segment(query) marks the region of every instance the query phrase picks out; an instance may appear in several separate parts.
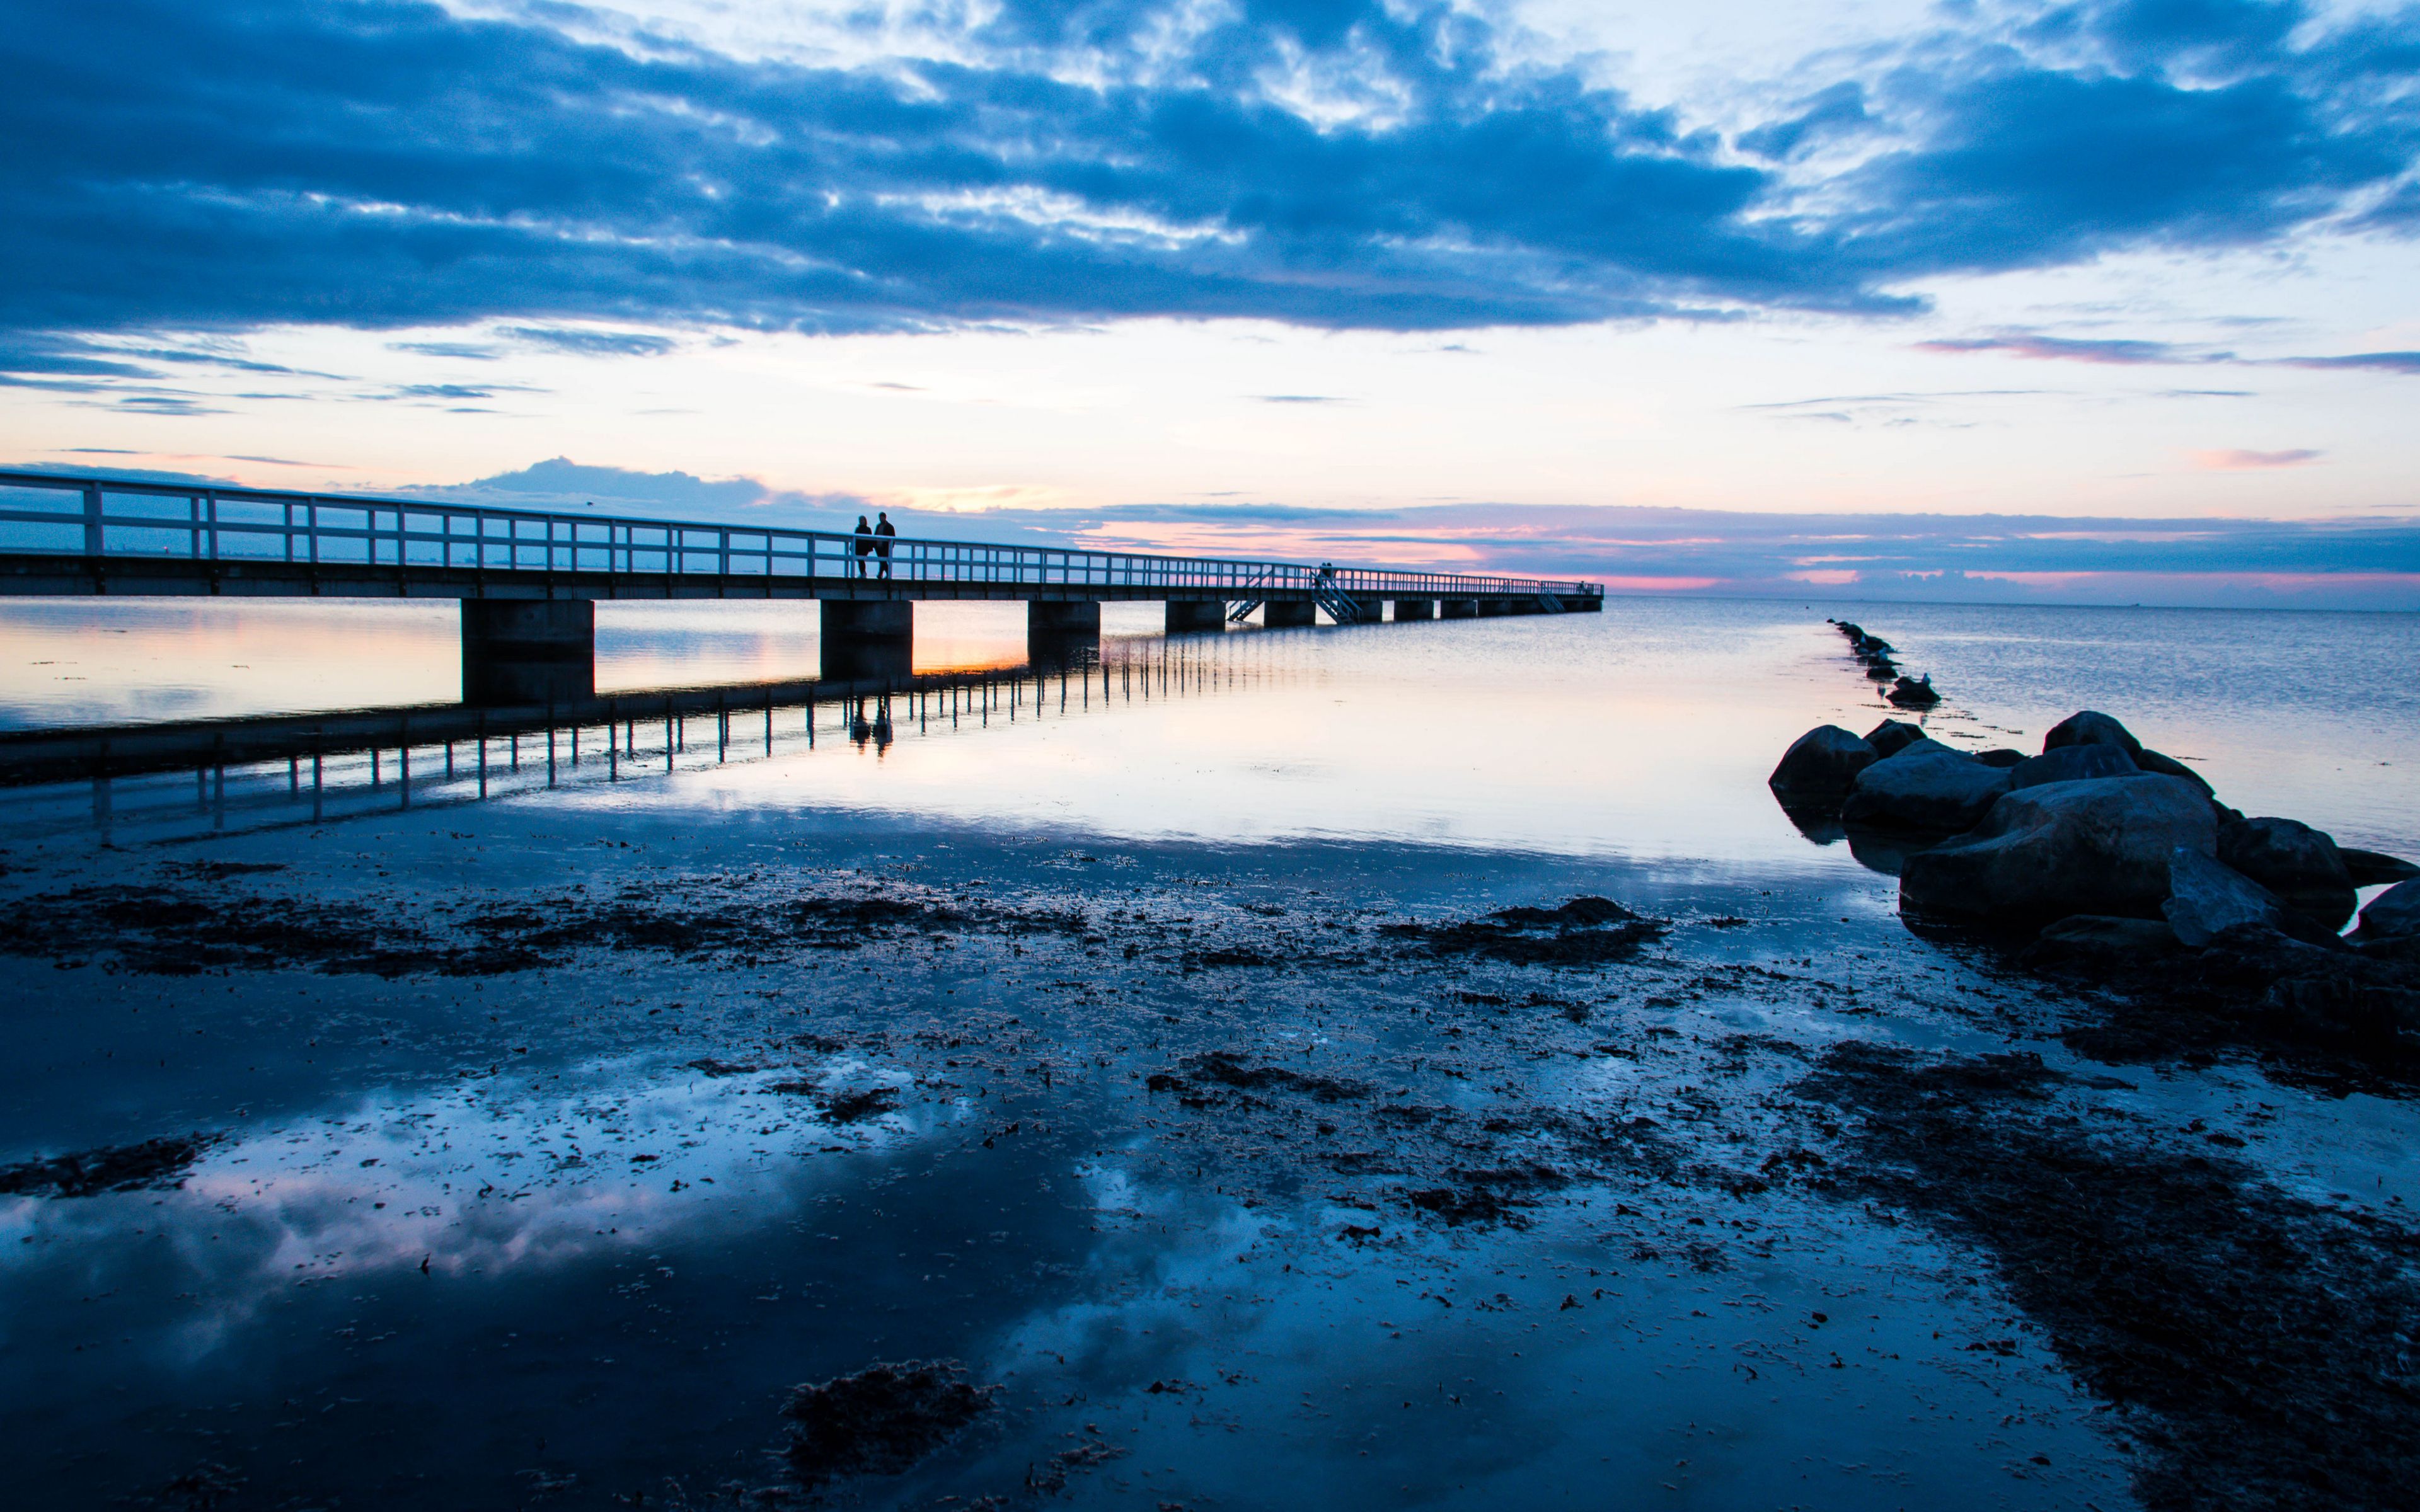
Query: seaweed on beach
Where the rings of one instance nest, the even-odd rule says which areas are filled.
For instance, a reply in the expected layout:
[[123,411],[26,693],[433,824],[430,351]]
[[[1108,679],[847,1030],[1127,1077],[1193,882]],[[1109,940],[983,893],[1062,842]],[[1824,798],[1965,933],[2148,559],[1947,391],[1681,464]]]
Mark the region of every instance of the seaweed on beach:
[[1155,1072],[1146,1085],[1154,1091],[1176,1091],[1188,1105],[1202,1106],[1221,1088],[1238,1092],[1258,1090],[1299,1093],[1321,1103],[1335,1103],[1368,1098],[1373,1089],[1365,1083],[1294,1072],[1280,1067],[1249,1064],[1237,1051],[1214,1051],[1187,1058],[1184,1072]]
[[1570,1185],[1569,1174],[1542,1163],[1526,1163],[1497,1168],[1457,1168],[1447,1173],[1450,1185],[1404,1191],[1407,1204],[1450,1227],[1527,1227],[1528,1220],[1523,1211],[1538,1205],[1538,1195]]
[[968,1382],[963,1365],[944,1360],[878,1364],[858,1373],[795,1388],[781,1411],[787,1439],[782,1452],[794,1477],[810,1489],[845,1475],[901,1473],[947,1443],[991,1408],[996,1388],[979,1388]]
[[2043,1327],[2061,1360],[2094,1393],[2126,1410],[2148,1455],[2138,1471],[2138,1491],[2153,1508],[2385,1508],[2405,1506],[2420,1474],[2420,1235],[2366,1213],[2319,1205],[2284,1192],[2240,1160],[2143,1134],[2087,1134],[2060,1095],[2075,1085],[2028,1053],[1931,1058],[1896,1048],[1852,1041],[1829,1052],[1796,1088],[1801,1095],[1858,1115],[1853,1161],[1818,1183],[1896,1205],[1989,1252],[2011,1298]]
[[1515,964],[1583,967],[1620,963],[1636,958],[1646,945],[1669,933],[1669,922],[1642,916],[1608,899],[1583,895],[1551,910],[1524,905],[1499,910],[1481,918],[1439,924],[1410,922],[1380,926],[1382,933],[1423,946],[1435,956],[1481,955]]
[[129,1145],[103,1147],[0,1167],[0,1195],[79,1198],[113,1192],[178,1187],[196,1159],[223,1136],[198,1134],[161,1137]]
[[2229,931],[2199,950],[2174,950],[2147,961],[2064,949],[2064,941],[2036,942],[2016,956],[2021,968],[2084,985],[2079,1015],[2062,1033],[2063,1041],[2080,1054],[2117,1063],[2151,1063],[2235,1057],[2256,1057],[2283,1081],[2342,1092],[2367,1090],[2407,1096],[2420,1087],[2420,952],[2317,947],[2256,925]]
[[183,977],[214,970],[300,967],[339,974],[366,974],[391,978],[413,974],[486,975],[548,964],[551,960],[516,944],[488,941],[454,946],[359,904],[247,895],[199,897],[178,888],[138,885],[86,886],[30,900],[0,921],[0,952],[36,956],[103,956],[126,971]]

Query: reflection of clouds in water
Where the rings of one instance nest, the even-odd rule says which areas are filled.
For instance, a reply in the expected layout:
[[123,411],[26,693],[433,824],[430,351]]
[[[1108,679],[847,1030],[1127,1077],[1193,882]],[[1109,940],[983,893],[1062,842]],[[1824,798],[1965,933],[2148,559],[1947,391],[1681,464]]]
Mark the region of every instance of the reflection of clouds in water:
[[242,1133],[202,1157],[178,1191],[112,1194],[83,1199],[14,1198],[0,1207],[0,1313],[14,1313],[65,1261],[98,1293],[117,1286],[121,1271],[160,1266],[163,1243],[206,1310],[180,1318],[166,1353],[187,1363],[209,1353],[285,1287],[421,1268],[455,1277],[523,1273],[662,1242],[675,1230],[758,1225],[793,1209],[825,1150],[878,1151],[916,1140],[953,1118],[954,1104],[895,1112],[838,1128],[818,1111],[819,1094],[908,1085],[910,1075],[844,1057],[715,1074],[652,1057],[626,1057],[572,1068],[543,1091],[488,1077],[407,1103],[369,1097],[347,1113]]
[[[1240,1281],[1239,1264],[1266,1241],[1293,1232],[1295,1219],[1274,1211],[1247,1210],[1233,1200],[1177,1185],[1145,1183],[1115,1165],[1093,1163],[1075,1170],[1101,1237],[1085,1257],[1090,1283],[1079,1296],[1028,1315],[1002,1339],[998,1365],[1048,1359],[1113,1370],[1141,1367],[1132,1362],[1184,1344],[1202,1324],[1198,1298],[1233,1292]],[[1155,1345],[1140,1342],[1155,1335],[1164,1342]]]

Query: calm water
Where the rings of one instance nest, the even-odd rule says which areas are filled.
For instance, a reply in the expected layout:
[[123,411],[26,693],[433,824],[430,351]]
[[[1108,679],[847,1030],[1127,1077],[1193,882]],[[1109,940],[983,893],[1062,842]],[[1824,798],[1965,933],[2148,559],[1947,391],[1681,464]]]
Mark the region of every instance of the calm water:
[[[1867,728],[1892,712],[1849,664],[1819,609],[1791,604],[1615,598],[1600,615],[1161,640],[1156,604],[1108,608],[1104,669],[1063,696],[1060,680],[993,698],[1000,719],[892,721],[894,739],[866,759],[845,740],[804,750],[804,713],[776,720],[774,759],[688,767],[670,787],[613,793],[616,803],[816,804],[973,821],[1061,825],[1117,836],[1267,841],[1304,836],[1376,838],[1759,865],[1805,864],[1807,845],[1761,797],[1761,779],[1789,740],[1817,722]],[[1949,695],[1924,722],[1951,742],[2036,748],[2045,728],[2082,706],[2116,714],[2153,747],[2196,764],[2237,808],[2304,819],[2352,845],[2420,849],[2420,615],[1852,606]],[[450,605],[0,604],[0,730],[451,702],[459,695],[458,640]],[[598,692],[810,677],[819,665],[813,607],[604,605],[598,616]],[[1021,606],[919,605],[916,671],[1013,668],[1025,660]],[[729,753],[727,741],[693,743],[681,732],[682,757]]]
[[[1755,1174],[1838,1135],[1786,1094],[1822,1047],[1858,1038],[1937,1050],[2029,1049],[2076,1072],[2108,1128],[2223,1133],[2284,1190],[2398,1216],[2420,1198],[2420,1123],[2404,1102],[2287,1086],[2244,1060],[2105,1072],[2061,1047],[2056,1002],[1898,925],[1893,883],[1792,827],[1761,786],[1783,747],[1809,725],[1885,717],[1817,606],[1618,599],[1601,615],[1159,638],[1155,606],[1111,609],[1098,665],[1032,675],[1016,608],[920,610],[919,671],[970,674],[884,704],[817,702],[505,740],[324,758],[17,789],[0,824],[0,887],[14,943],[0,957],[0,1165],[193,1133],[211,1139],[176,1186],[0,1197],[0,1444],[28,1506],[706,1505],[780,1485],[777,1411],[788,1387],[901,1358],[952,1358],[998,1393],[985,1425],[906,1476],[845,1489],[880,1506],[2130,1506],[2137,1444],[1959,1236]],[[1946,740],[2026,747],[2076,706],[2112,712],[2248,810],[2303,817],[2351,843],[2420,853],[2418,617],[1890,608],[1848,609],[1947,692],[1928,724]],[[435,702],[458,693],[452,612],[415,605],[35,605],[0,607],[0,720],[16,729]],[[600,615],[599,689],[749,684],[816,671],[810,610],[611,606]],[[1674,921],[1644,961],[1598,974],[1392,955],[1376,926],[1590,892]],[[798,902],[874,894],[974,921],[795,949],[779,933]],[[577,920],[543,969],[431,957],[380,968],[357,940],[515,938]],[[1506,1221],[1442,1219],[1406,1195],[1507,1179],[1549,1172]],[[1629,1166],[1573,1141],[1570,1119],[1654,1133],[1656,1160]],[[1310,1077],[1230,1095],[1194,1072],[1213,1051]],[[103,914],[160,949],[138,960],[82,922]],[[888,1100],[860,1119],[832,1112],[841,1091]]]

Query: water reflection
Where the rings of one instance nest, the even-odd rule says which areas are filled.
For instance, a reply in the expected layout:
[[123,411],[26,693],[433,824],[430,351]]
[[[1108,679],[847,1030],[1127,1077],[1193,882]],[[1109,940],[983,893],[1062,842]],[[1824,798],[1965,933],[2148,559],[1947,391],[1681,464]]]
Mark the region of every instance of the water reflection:
[[1286,674],[1218,640],[1059,638],[1037,642],[1031,659],[1002,668],[846,679],[824,678],[616,693],[516,707],[426,704],[309,715],[0,733],[0,785],[24,789],[0,832],[21,837],[96,828],[108,843],[240,831],[476,801],[535,791],[625,781],[817,749],[834,740],[881,758],[902,738],[960,733],[1258,686]]
[[183,1278],[178,1289],[210,1300],[209,1308],[170,1310],[147,1353],[182,1366],[206,1356],[275,1298],[299,1285],[405,1274],[485,1275],[492,1282],[678,1239],[703,1226],[760,1227],[783,1216],[814,1183],[817,1156],[886,1151],[926,1138],[965,1116],[964,1099],[893,1110],[887,1095],[871,1117],[837,1119],[828,1111],[843,1094],[905,1093],[910,1073],[836,1054],[774,1068],[672,1063],[668,1056],[599,1059],[545,1074],[541,1092],[501,1066],[465,1073],[458,1086],[411,1100],[381,1092],[326,1115],[250,1130],[204,1152],[175,1193],[116,1193],[70,1201],[25,1196],[0,1199],[0,1293],[17,1293],[63,1253],[91,1256],[131,1228],[168,1246],[145,1265],[166,1265]]

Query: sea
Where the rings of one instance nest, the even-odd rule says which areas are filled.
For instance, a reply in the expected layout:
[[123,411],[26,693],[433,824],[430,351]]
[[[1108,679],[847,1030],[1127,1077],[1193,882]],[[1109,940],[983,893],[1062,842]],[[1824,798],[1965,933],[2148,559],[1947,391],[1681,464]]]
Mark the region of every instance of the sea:
[[[2252,1046],[2116,1058],[2071,1032],[2108,1005],[1899,919],[1893,851],[1793,823],[1763,784],[1800,733],[1904,717],[1956,747],[2032,750],[2068,713],[2107,712],[2248,813],[2302,819],[2348,845],[2420,857],[2420,615],[1626,597],[1595,613],[1163,636],[1156,604],[1107,606],[1099,645],[1036,656],[1018,605],[919,605],[913,664],[891,692],[825,688],[813,605],[601,604],[594,690],[616,711],[466,733],[452,606],[381,602],[0,602],[0,1442],[23,1506],[1034,1506],[2131,1507],[2170,1500],[2226,1425],[2148,1410],[2108,1362],[2106,1304],[2053,1276],[1919,1158],[1882,1142],[1879,1092],[1842,1093],[1845,1065],[2025,1064],[2068,1122],[2167,1160],[2179,1149],[2320,1223],[2402,1225],[2420,1196],[2420,1120],[2403,1091],[2282,1065]],[[38,738],[101,731],[131,750],[147,726],[186,731],[173,766],[9,766]],[[1850,656],[1832,619],[1855,619],[1944,694],[1921,716],[1893,709]],[[1522,918],[1608,899],[1637,940],[1568,961],[1531,947],[1611,915]],[[205,738],[325,717],[332,736],[227,759]],[[962,1387],[939,1407],[880,1393],[919,1371]]]

